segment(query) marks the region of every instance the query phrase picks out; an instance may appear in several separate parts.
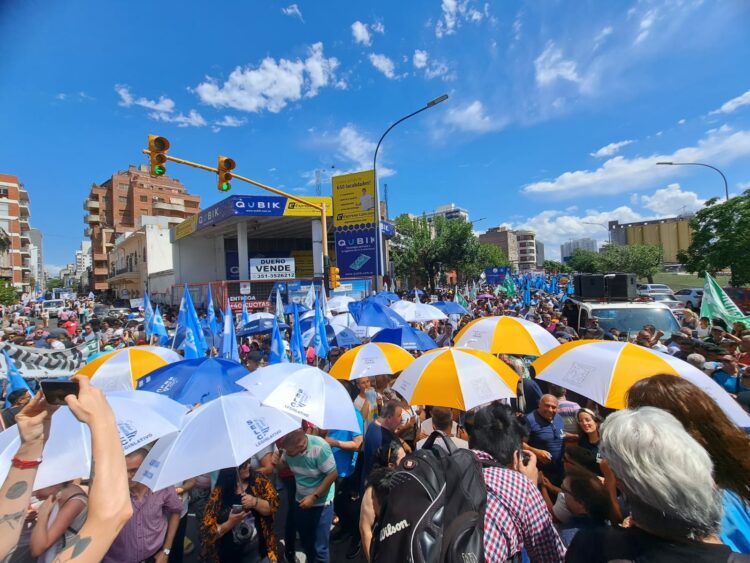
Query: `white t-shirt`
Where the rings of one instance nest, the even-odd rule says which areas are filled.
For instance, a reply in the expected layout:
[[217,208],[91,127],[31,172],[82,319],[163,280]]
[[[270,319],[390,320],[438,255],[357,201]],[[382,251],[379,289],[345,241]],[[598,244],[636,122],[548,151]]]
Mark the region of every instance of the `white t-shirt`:
[[360,205],[361,209],[365,211],[374,209],[375,205],[373,196],[368,194],[363,194],[360,199]]
[[[431,418],[429,418],[424,421],[420,424],[421,431],[428,436],[434,431],[434,427]],[[454,421],[451,428],[451,434],[456,435],[458,431],[458,424]]]

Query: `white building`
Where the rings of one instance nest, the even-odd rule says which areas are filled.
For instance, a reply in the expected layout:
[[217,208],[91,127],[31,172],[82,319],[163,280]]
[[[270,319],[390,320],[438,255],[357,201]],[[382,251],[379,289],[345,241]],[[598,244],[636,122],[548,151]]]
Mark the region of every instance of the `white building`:
[[75,253],[76,274],[79,276],[92,266],[91,244],[90,240],[81,241],[80,248]]
[[467,222],[469,222],[469,214],[467,210],[459,207],[452,203],[440,206],[430,213],[425,212],[424,215],[428,222],[432,222],[433,219],[437,217],[443,217],[447,219],[462,219]]
[[591,238],[582,238],[578,239],[572,240],[561,245],[561,260],[564,262],[571,257],[575,250],[583,250],[597,252],[597,241]]

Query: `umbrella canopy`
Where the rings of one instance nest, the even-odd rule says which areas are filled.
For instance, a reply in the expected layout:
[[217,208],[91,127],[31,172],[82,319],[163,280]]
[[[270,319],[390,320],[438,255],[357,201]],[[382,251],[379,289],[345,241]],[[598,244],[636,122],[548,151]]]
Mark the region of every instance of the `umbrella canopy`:
[[[270,334],[273,329],[273,316],[270,318],[258,318],[247,323],[236,332],[236,337],[241,337],[250,336],[258,334]],[[279,323],[279,330],[286,330],[290,327],[284,323]]]
[[424,294],[424,291],[414,288],[408,292],[408,295],[415,296],[419,296]]
[[[327,325],[325,328],[329,346],[348,348],[360,345],[361,341],[353,331],[346,327],[338,325]],[[310,346],[315,335],[315,326],[303,332],[302,337],[304,346]]]
[[252,321],[260,319],[273,319],[274,315],[272,313],[264,312],[257,312],[249,315],[248,316],[248,321]]
[[155,491],[177,484],[189,478],[224,468],[237,467],[256,453],[290,432],[300,427],[300,421],[273,408],[261,405],[257,399],[246,392],[222,396],[216,400],[201,406],[186,416],[181,429],[178,433],[160,440],[153,447],[133,478]]
[[716,402],[733,422],[742,427],[750,427],[750,417],[728,393],[703,372],[681,360],[631,343],[612,341],[580,340],[563,344],[539,358],[532,364],[535,369],[537,379],[550,382],[580,394],[605,407],[618,409],[625,408],[625,395],[629,388],[639,380],[660,374],[665,374],[683,377],[703,390]]
[[105,391],[117,391],[132,390],[139,378],[161,367],[181,360],[183,358],[176,352],[167,348],[152,346],[137,346],[117,350],[101,355],[81,368],[77,373],[91,378],[91,384]]
[[332,326],[342,326],[348,328],[354,332],[357,337],[361,339],[373,337],[381,329],[378,327],[371,327],[361,326],[356,323],[351,313],[346,313],[344,314],[339,314],[334,316],[328,323]]
[[425,351],[434,349],[439,347],[429,335],[408,325],[404,327],[392,329],[382,329],[373,336],[371,341],[381,343],[389,343],[397,345],[406,350],[416,350]]
[[[292,315],[294,313],[294,309],[295,303],[289,303],[284,306],[284,314],[288,315]],[[297,309],[299,314],[309,311],[311,309],[302,303],[296,303]]]
[[167,365],[152,372],[138,380],[137,385],[138,390],[151,391],[168,397],[184,405],[192,406],[197,403],[206,403],[224,395],[239,392],[244,390],[235,382],[249,373],[245,367],[235,361],[227,359],[206,357],[202,358],[188,359]]
[[336,296],[328,299],[328,310],[333,312],[340,313],[344,313],[348,312],[348,304],[356,301],[352,297],[346,296]]
[[430,305],[401,300],[390,305],[391,309],[399,314],[402,318],[408,322],[415,322],[420,323],[438,320],[443,320],[447,319],[446,314],[434,307]]
[[392,389],[400,394],[412,405],[425,405],[449,407],[466,411],[477,406],[499,399],[508,398],[515,398],[519,377],[509,366],[491,354],[476,350],[463,350],[447,347],[428,352],[407,367],[393,384]]
[[289,414],[306,420],[321,428],[328,429],[359,431],[359,424],[349,394],[338,380],[319,369],[301,364],[281,363],[259,369],[238,381],[238,384],[247,389],[265,405],[274,407]]
[[[185,407],[165,397],[150,392],[132,391],[107,393],[107,399],[114,413],[123,449],[126,455],[164,436],[177,432],[187,412]],[[91,438],[88,426],[79,422],[67,406],[62,406],[54,413],[51,420],[50,434],[43,451],[44,464],[40,465],[34,484],[35,490],[78,478],[89,478],[91,466]],[[17,425],[0,434],[0,480],[4,480],[20,443]]]
[[371,342],[352,349],[343,354],[330,369],[330,375],[338,379],[352,380],[358,378],[386,374],[395,374],[403,370],[414,361],[413,356],[395,344]]
[[509,316],[494,316],[480,318],[470,322],[462,329],[457,334],[454,341],[457,348],[468,348],[481,350],[494,354],[500,353],[522,355],[539,356],[560,345],[556,338],[542,327],[527,320]]
[[400,301],[400,297],[395,293],[390,291],[382,291],[376,295],[381,296],[387,300],[391,302],[393,302]]
[[438,301],[432,304],[432,306],[438,309],[447,315],[457,314],[458,315],[465,315],[469,313],[465,308],[458,303],[454,301]]
[[349,310],[357,324],[370,327],[393,328],[397,328],[408,324],[400,315],[386,306],[371,299],[368,299],[363,301],[351,303],[348,306]]

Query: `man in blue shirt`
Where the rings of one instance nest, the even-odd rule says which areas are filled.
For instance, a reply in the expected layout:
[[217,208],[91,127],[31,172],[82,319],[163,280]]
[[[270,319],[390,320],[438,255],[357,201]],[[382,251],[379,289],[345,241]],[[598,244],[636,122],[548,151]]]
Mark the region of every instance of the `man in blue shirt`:
[[554,484],[560,487],[564,474],[563,465],[565,429],[563,420],[557,413],[559,402],[553,395],[545,394],[541,398],[537,409],[527,416],[527,423],[529,434],[527,441],[528,448],[536,455],[544,475]]

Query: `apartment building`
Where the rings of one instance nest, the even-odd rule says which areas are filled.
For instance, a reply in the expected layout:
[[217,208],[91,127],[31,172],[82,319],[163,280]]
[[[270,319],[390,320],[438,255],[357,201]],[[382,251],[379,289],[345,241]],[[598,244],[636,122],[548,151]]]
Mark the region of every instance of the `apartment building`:
[[31,290],[32,268],[30,221],[29,194],[17,176],[0,173],[0,278],[12,284],[19,291],[27,291]]

